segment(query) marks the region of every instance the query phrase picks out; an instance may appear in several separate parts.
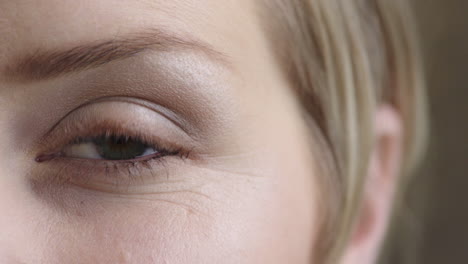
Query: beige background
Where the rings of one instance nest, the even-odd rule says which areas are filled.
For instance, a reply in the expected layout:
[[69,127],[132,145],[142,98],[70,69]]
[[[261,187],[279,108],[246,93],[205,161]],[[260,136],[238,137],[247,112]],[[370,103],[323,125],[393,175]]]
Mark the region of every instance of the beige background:
[[[414,0],[422,34],[428,79],[432,125],[432,145],[428,153],[427,166],[415,179],[408,192],[406,215],[398,220],[404,224],[392,232],[393,242],[383,263],[442,264],[468,264],[468,120],[468,0]],[[404,261],[409,255],[409,261]]]

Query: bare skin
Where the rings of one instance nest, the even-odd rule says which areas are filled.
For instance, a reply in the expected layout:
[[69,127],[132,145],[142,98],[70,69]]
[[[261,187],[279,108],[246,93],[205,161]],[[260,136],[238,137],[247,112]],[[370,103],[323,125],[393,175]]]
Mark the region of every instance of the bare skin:
[[[283,79],[256,14],[257,3],[248,0],[236,1],[173,1],[151,0],[127,1],[1,0],[0,5],[0,129],[0,263],[311,263],[318,225],[316,179],[320,176],[315,169],[312,149],[307,143],[309,132],[301,117],[300,106],[287,82]],[[141,138],[150,145],[151,159],[146,156],[127,162],[100,159],[86,145],[72,146],[77,138],[98,136],[107,132]],[[351,259],[345,263],[361,263]]]

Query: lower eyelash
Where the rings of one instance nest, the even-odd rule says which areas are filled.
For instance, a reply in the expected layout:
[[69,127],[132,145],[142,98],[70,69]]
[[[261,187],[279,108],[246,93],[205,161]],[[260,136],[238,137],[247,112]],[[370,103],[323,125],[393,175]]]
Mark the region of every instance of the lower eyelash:
[[[181,150],[171,151],[160,149],[158,152],[152,155],[143,156],[132,160],[115,160],[112,162],[129,163],[143,162],[146,160],[156,159],[161,158],[167,156],[175,156],[188,157],[188,154],[181,155],[182,151]],[[35,161],[39,163],[46,162],[54,159],[61,158],[68,158],[61,152],[55,152],[57,153],[47,154],[42,154],[36,157]],[[102,162],[110,162],[110,160],[101,159],[86,159],[84,158],[80,160],[94,160]],[[75,158],[67,157],[70,159],[81,159],[79,158]]]
[[158,155],[145,159],[129,161],[94,160],[70,158],[59,156],[55,156],[51,159],[42,161],[44,163],[50,163],[53,172],[43,176],[41,181],[63,185],[70,184],[92,189],[90,186],[97,184],[108,186],[114,192],[118,190],[124,189],[134,184],[144,184],[149,181],[168,180],[170,171],[167,166],[173,158],[184,160],[189,158],[190,152],[175,151],[162,156]]

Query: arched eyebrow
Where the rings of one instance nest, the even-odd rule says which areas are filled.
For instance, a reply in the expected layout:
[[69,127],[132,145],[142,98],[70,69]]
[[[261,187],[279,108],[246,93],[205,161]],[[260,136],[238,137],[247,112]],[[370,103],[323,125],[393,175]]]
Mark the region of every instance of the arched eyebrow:
[[7,80],[18,82],[27,82],[36,81],[54,78],[71,73],[94,68],[118,60],[125,59],[149,50],[164,52],[163,51],[189,50],[201,53],[210,59],[223,64],[229,67],[230,63],[226,54],[216,50],[210,45],[197,39],[192,36],[182,36],[169,32],[158,29],[150,29],[138,33],[117,37],[107,40],[83,44],[67,49],[43,50],[39,50],[15,59],[13,64],[5,68],[4,74]]

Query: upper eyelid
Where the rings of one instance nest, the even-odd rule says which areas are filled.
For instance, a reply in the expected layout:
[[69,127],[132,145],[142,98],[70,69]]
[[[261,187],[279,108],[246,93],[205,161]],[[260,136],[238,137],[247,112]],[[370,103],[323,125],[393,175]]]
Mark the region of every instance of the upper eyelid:
[[165,117],[170,120],[182,130],[190,136],[194,132],[189,130],[189,123],[176,113],[168,108],[162,106],[158,104],[152,103],[146,100],[142,100],[138,98],[134,97],[102,97],[93,101],[96,103],[111,100],[115,101],[130,102],[142,106],[159,113]]
[[[71,144],[76,144],[91,143],[96,144],[95,140],[103,136],[104,135],[95,135],[97,136],[80,137],[76,138]],[[144,141],[143,139],[134,136],[122,135],[115,135],[118,139],[118,137],[123,136],[128,137],[126,138],[138,141],[139,141],[148,147],[154,148],[156,149],[160,146],[157,146],[153,143]],[[114,135],[110,135],[113,136],[115,136]]]
[[189,122],[183,119],[182,117],[171,110],[158,104],[148,102],[147,100],[135,97],[131,97],[125,96],[126,97],[112,96],[104,96],[86,102],[75,108],[67,113],[54,124],[46,133],[46,135],[51,133],[60,123],[74,112],[80,109],[93,104],[103,102],[126,102],[131,103],[142,106],[158,113],[162,115],[173,122],[177,127],[183,131],[188,135],[195,135],[196,133],[190,130]]
[[[96,108],[102,111],[102,115],[84,106],[88,105],[91,107],[100,107],[102,103],[110,103],[115,104],[121,102],[127,103],[131,106],[138,108],[143,107],[141,104],[129,103],[128,99],[116,100],[112,97],[107,97],[100,100],[94,100],[95,104],[86,104],[79,107],[61,119],[42,137],[34,148],[36,153],[51,153],[56,152],[66,145],[71,143],[74,138],[79,136],[83,137],[92,136],[109,131],[114,133],[123,132],[127,135],[135,137],[140,137],[146,142],[159,147],[164,148],[168,146],[179,149],[195,149],[200,143],[187,133],[177,124],[158,111],[153,111],[155,116],[150,116],[148,120],[145,114],[141,122],[138,117],[134,123],[131,111],[122,110],[121,115],[114,116],[112,112],[106,111],[102,108]],[[84,112],[79,112],[82,108]],[[145,107],[147,110],[152,108]],[[76,111],[77,116],[74,115]]]

